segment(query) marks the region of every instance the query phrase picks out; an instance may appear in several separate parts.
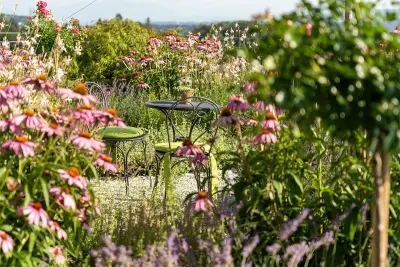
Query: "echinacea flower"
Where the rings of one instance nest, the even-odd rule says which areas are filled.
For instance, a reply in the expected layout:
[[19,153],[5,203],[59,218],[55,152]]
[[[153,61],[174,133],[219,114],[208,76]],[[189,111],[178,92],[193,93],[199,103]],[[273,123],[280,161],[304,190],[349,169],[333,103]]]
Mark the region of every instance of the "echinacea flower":
[[74,167],[66,171],[61,169],[60,169],[56,171],[60,174],[60,178],[63,180],[66,180],[70,186],[76,185],[76,186],[82,190],[85,190],[88,184],[87,180],[83,177],[81,177],[78,169]]
[[12,192],[16,191],[19,187],[19,184],[17,180],[13,178],[9,177],[10,178],[7,178],[6,182],[6,186],[9,191]]
[[0,86],[0,109],[2,113],[7,113],[9,111],[10,107],[8,101],[8,96],[5,90],[6,87],[4,86]]
[[64,189],[66,190],[64,191],[60,188],[52,188],[49,190],[50,194],[51,194],[56,197],[56,203],[58,204],[65,209],[69,209],[76,210],[76,204],[75,200],[70,193],[70,189],[68,188]]
[[253,109],[256,111],[260,112],[265,111],[265,105],[264,101],[258,101],[254,104],[253,105]]
[[74,28],[73,30],[76,35],[80,35],[78,34],[80,33],[78,28]]
[[83,121],[86,125],[90,125],[94,123],[95,121],[95,116],[96,112],[93,109],[92,105],[83,105],[79,107],[74,111],[73,112],[73,119],[75,120],[79,120]]
[[193,144],[189,138],[188,138],[183,141],[183,146],[178,148],[176,152],[175,151],[176,156],[193,156],[197,155],[204,154],[203,150],[197,146],[193,145]]
[[277,137],[272,133],[269,130],[265,129],[261,132],[261,133],[256,136],[252,138],[252,142],[255,144],[261,144],[265,143],[269,144],[272,143],[276,143],[277,141]]
[[281,129],[279,124],[274,113],[270,112],[269,111],[266,115],[266,120],[261,122],[260,125],[261,126],[266,129],[274,131],[280,131]]
[[241,125],[245,122],[244,118],[240,116],[232,115],[231,111],[226,107],[221,110],[221,112],[219,118],[213,122],[213,126],[216,127],[229,127],[238,123]]
[[0,246],[4,254],[6,254],[11,251],[13,251],[15,243],[14,242],[10,235],[5,232],[1,230],[0,231]]
[[28,207],[23,208],[23,213],[24,215],[28,215],[28,224],[39,226],[40,221],[43,228],[47,228],[49,218],[47,212],[43,209],[41,203],[39,202],[35,202],[37,203],[32,203],[27,206]]
[[58,264],[64,264],[66,261],[66,259],[63,253],[63,248],[61,246],[57,246],[55,247],[49,247],[49,251],[54,261]]
[[123,119],[118,117],[118,114],[116,110],[111,108],[105,108],[104,112],[100,111],[97,111],[93,114],[96,119],[98,120],[100,124],[105,125],[114,125],[123,128],[127,127],[126,126]]
[[256,92],[257,82],[253,81],[254,82],[248,82],[244,85],[243,90],[243,92],[248,93],[254,93]]
[[142,88],[147,88],[149,85],[146,83],[142,81],[140,81],[138,86]]
[[77,146],[81,149],[84,149],[95,152],[101,152],[105,150],[105,145],[103,142],[93,139],[91,134],[89,132],[83,131],[78,135],[72,136],[71,143]]
[[35,155],[34,151],[37,145],[29,141],[27,137],[21,136],[17,136],[15,140],[8,140],[3,143],[0,148],[3,150],[13,151],[19,158],[24,157],[34,156]]
[[43,120],[39,117],[36,114],[33,110],[28,109],[22,114],[16,116],[11,119],[11,124],[18,126],[21,126],[19,125],[24,124],[27,128],[32,129],[38,129],[44,126],[45,124]]
[[193,169],[194,168],[197,166],[203,167],[204,166],[208,165],[209,161],[209,156],[205,154],[197,154],[196,156],[191,159],[191,164]]
[[63,128],[58,125],[57,123],[53,122],[51,122],[51,123],[43,127],[42,130],[43,131],[48,135],[46,136],[54,136],[52,135],[62,136],[63,134]]
[[40,89],[44,91],[48,94],[52,93],[56,88],[55,84],[51,83],[47,78],[48,77],[44,74],[40,74],[35,78],[28,78],[22,81],[22,84],[29,84],[34,86],[34,89]]
[[67,234],[60,226],[58,222],[54,221],[49,221],[49,226],[50,230],[54,231],[56,232],[59,239],[62,240],[67,240]]
[[103,166],[106,171],[110,172],[114,172],[114,173],[118,171],[117,167],[116,165],[112,163],[112,158],[108,155],[106,155],[100,154],[99,157],[94,164],[98,166]]
[[82,100],[83,104],[86,105],[95,105],[97,101],[96,99],[97,98],[93,96],[88,94],[88,91],[86,86],[82,83],[78,83],[73,90],[78,96],[79,99]]
[[207,211],[208,208],[210,208],[214,207],[214,205],[211,200],[210,201],[207,197],[207,193],[205,192],[199,192],[198,195],[197,200],[196,198],[194,210],[197,212],[204,211],[204,212]]
[[27,92],[27,91],[22,85],[21,87],[21,83],[17,82],[13,81],[15,82],[12,82],[4,89],[7,94],[8,98],[15,100],[16,99],[21,99]]
[[248,110],[249,104],[248,106],[248,101],[241,96],[231,96],[228,103],[227,108],[232,111],[241,111],[243,112]]

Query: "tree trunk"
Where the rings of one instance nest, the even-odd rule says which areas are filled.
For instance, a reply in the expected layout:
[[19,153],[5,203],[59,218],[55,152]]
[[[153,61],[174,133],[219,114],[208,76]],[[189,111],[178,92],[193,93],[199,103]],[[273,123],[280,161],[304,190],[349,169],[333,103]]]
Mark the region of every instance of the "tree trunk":
[[374,187],[374,194],[373,219],[372,259],[371,264],[372,267],[386,267],[388,246],[389,211],[390,193],[390,153],[383,148],[384,136],[383,134],[380,138],[377,150],[374,156],[375,160],[374,172],[375,176]]

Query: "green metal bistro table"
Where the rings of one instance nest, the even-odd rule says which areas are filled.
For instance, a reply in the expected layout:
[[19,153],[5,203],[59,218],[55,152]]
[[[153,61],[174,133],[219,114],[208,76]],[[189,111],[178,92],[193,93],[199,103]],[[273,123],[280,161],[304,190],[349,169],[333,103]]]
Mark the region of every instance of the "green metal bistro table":
[[[209,184],[208,193],[216,194],[218,187],[218,171],[216,159],[211,152],[213,144],[205,144],[200,142],[200,138],[207,134],[215,138],[217,129],[211,128],[211,123],[219,117],[220,106],[211,100],[203,97],[190,97],[191,103],[184,103],[186,100],[158,100],[145,103],[145,106],[151,108],[158,110],[165,115],[165,122],[168,139],[168,142],[154,145],[155,151],[155,155],[157,166],[154,189],[156,188],[160,171],[161,162],[164,168],[163,175],[165,186],[165,196],[168,200],[172,195],[173,189],[173,184],[171,180],[171,173],[173,168],[178,164],[185,161],[192,160],[195,156],[180,156],[176,155],[176,151],[182,146],[182,141],[188,139],[192,141],[195,146],[201,147],[208,159],[208,164],[203,166],[201,170],[207,172],[207,176],[211,178]],[[197,165],[194,172],[198,190],[200,191],[204,189],[200,173],[197,172]],[[186,120],[188,129],[183,129],[180,126],[182,117],[178,116],[174,116],[174,112],[182,112]],[[171,164],[173,158],[179,158],[175,164]],[[201,129],[195,130],[197,126]]]

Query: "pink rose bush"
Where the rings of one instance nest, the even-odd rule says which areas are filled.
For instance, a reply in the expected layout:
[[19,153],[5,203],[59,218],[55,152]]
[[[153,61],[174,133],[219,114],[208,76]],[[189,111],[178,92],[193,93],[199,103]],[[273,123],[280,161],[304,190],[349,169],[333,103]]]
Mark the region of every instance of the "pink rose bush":
[[[3,199],[0,205],[1,210],[0,223],[0,262],[6,266],[22,265],[37,261],[45,261],[50,264],[64,264],[73,256],[67,251],[79,247],[77,232],[91,230],[90,226],[94,217],[101,214],[90,186],[89,178],[97,175],[95,165],[111,172],[117,171],[117,167],[112,163],[112,158],[105,153],[106,147],[95,130],[110,125],[124,126],[123,121],[114,109],[97,110],[94,108],[97,102],[96,98],[88,94],[86,86],[80,82],[72,89],[60,88],[43,74],[37,76],[24,79],[23,83],[9,82],[1,88],[0,95],[2,108],[0,114],[0,128],[2,132],[0,139],[0,156],[2,164],[0,168],[0,192]],[[47,99],[47,106],[41,106],[35,99]]]

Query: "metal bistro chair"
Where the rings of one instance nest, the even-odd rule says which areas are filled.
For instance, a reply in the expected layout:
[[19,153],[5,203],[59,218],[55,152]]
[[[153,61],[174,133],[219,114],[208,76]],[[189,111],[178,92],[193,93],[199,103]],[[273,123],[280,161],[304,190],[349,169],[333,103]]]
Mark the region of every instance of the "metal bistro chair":
[[[194,156],[177,156],[176,151],[182,146],[185,139],[189,138],[193,144],[201,147],[209,159],[209,164],[197,164],[193,170],[198,190],[202,191],[205,184],[202,180],[201,173],[205,173],[207,178],[211,177],[211,173],[213,168],[211,159],[212,155],[213,142],[206,144],[206,139],[215,139],[217,132],[217,128],[212,128],[212,122],[218,118],[220,109],[219,105],[207,98],[194,96],[187,98],[193,101],[188,104],[183,104],[184,100],[175,101],[169,108],[159,108],[166,117],[165,121],[168,139],[168,143],[159,143],[154,145],[156,164],[156,171],[155,184],[153,190],[157,187],[161,167],[161,163],[164,162],[165,197],[167,198],[172,185],[171,178],[172,169],[180,163],[192,160]],[[211,179],[208,179],[208,191],[210,195],[213,189]],[[166,180],[166,171],[169,180],[170,186]],[[178,160],[173,164],[171,164],[174,158]],[[218,173],[216,177],[218,182]],[[214,162],[217,163],[213,157]]]
[[[120,152],[123,158],[124,164],[124,179],[126,186],[126,193],[128,193],[129,182],[128,171],[128,162],[129,156],[133,149],[139,144],[143,145],[144,160],[147,165],[146,152],[147,145],[146,140],[146,133],[142,130],[138,128],[133,127],[129,127],[123,128],[115,126],[110,126],[105,128],[97,129],[97,132],[103,136],[102,139],[108,146],[109,153],[112,155],[114,163],[116,162],[117,152]],[[86,85],[88,89],[89,94],[96,96],[98,101],[98,108],[105,109],[108,105],[107,99],[108,97],[106,92],[104,89],[105,87],[93,82],[87,82]],[[131,146],[126,147],[127,143],[131,143]],[[122,142],[122,146],[120,145]]]

